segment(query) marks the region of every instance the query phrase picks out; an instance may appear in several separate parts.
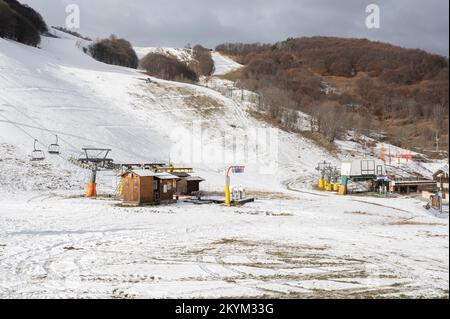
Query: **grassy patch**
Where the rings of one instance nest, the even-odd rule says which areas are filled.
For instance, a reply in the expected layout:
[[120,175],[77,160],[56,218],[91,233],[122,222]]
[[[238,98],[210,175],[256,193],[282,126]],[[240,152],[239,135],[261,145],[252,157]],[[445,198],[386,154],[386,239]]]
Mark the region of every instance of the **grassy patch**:
[[231,72],[224,75],[219,75],[218,77],[221,79],[228,80],[234,82],[238,81],[241,77],[243,69],[244,68],[241,68]]
[[331,153],[335,154],[339,151],[338,150],[337,146],[332,142],[325,138],[321,133],[305,131],[301,133],[302,136],[312,141],[316,144],[320,146],[325,149]]
[[218,111],[223,111],[224,106],[216,100],[208,96],[200,95],[192,95],[184,97],[184,101],[187,105],[196,109],[196,110],[204,115],[210,115]]
[[439,223],[432,223],[418,222],[411,220],[402,220],[400,221],[392,222],[387,225],[396,226],[446,226],[446,225]]
[[268,124],[273,127],[275,127],[286,132],[291,132],[291,130],[280,121],[275,119],[268,114],[256,111],[257,110],[251,110],[251,108],[248,112],[251,116],[260,121]]
[[254,197],[260,199],[277,199],[288,200],[292,200],[295,198],[293,197],[283,193],[277,192],[273,192],[253,191],[248,191],[247,193],[250,197]]

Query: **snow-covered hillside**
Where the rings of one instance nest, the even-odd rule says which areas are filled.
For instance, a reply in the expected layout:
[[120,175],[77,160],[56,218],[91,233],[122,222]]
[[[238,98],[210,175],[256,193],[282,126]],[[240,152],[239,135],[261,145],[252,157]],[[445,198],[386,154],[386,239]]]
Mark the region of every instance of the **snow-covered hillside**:
[[[210,89],[198,86],[153,79],[151,83],[146,82],[146,76],[135,70],[103,64],[83,53],[77,40],[66,38],[62,39],[44,38],[41,50],[6,40],[0,39],[0,143],[14,145],[21,154],[21,158],[32,151],[34,138],[39,140],[39,148],[44,149],[55,140],[55,134],[59,136],[62,149],[61,156],[47,156],[46,162],[53,165],[55,173],[68,168],[67,159],[78,156],[82,147],[90,146],[113,148],[112,156],[116,162],[168,162],[170,158],[177,165],[192,165],[209,180],[204,187],[212,189],[222,189],[223,172],[227,164],[239,163],[248,164],[248,174],[237,179],[249,188],[264,189],[279,189],[286,180],[292,179],[293,174],[309,176],[314,173],[315,164],[324,158],[331,159],[330,155],[312,143],[293,134],[279,132],[277,167],[273,175],[260,175],[260,165],[267,154],[267,150],[258,151],[257,166],[238,158],[233,162],[234,148],[250,130],[265,128],[266,124],[258,122],[246,113],[245,106]],[[190,156],[170,156],[179,141],[181,132],[186,143],[194,143],[199,137],[201,142],[193,146],[193,153],[203,152],[204,156],[197,161]],[[223,160],[209,162],[204,159],[222,147],[229,153],[230,163]],[[196,136],[197,123],[201,123],[202,136]],[[215,131],[207,134],[207,129]]]
[[[252,105],[236,96],[226,97],[218,91],[233,84],[218,78],[212,78],[207,87],[150,79],[138,71],[99,63],[82,52],[83,42],[60,33],[61,39],[44,38],[40,50],[0,38],[0,298],[78,298],[272,297],[326,298],[331,297],[448,297],[448,214],[431,214],[423,208],[423,202],[412,198],[345,197],[308,189],[317,178],[315,167],[319,161],[327,160],[338,164],[339,160],[320,147],[296,134],[279,131],[272,151],[264,147],[266,143],[245,143],[260,130],[271,128],[268,124],[257,120],[247,112]],[[232,178],[233,182],[242,184],[256,195],[256,203],[232,208],[216,205],[199,206],[183,201],[164,207],[121,207],[119,201],[104,197],[94,200],[85,199],[82,191],[89,172],[71,163],[85,146],[113,148],[111,157],[117,162],[171,162],[177,165],[193,166],[197,174],[205,178],[203,190],[216,191],[223,189],[225,167],[229,164],[246,164],[246,173]],[[61,147],[61,156],[47,154],[44,162],[29,162],[34,139],[39,141],[38,148],[45,150],[58,134]],[[99,191],[111,194],[117,185],[116,172],[100,172]],[[240,66],[215,52],[216,74],[224,74]],[[240,91],[241,96],[251,96],[252,92]]]
[[173,56],[174,57],[178,59],[178,60],[189,64],[192,60],[193,58],[193,54],[192,49],[184,48],[172,48],[150,47],[134,47],[136,53],[139,59],[140,59],[144,58],[147,54],[151,53],[155,53]]

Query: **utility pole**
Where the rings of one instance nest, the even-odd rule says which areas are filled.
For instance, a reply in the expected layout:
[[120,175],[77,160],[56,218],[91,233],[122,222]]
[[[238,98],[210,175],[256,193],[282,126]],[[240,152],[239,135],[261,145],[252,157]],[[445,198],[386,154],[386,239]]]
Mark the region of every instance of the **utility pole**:
[[439,133],[437,130],[436,135],[436,151],[438,154],[439,150],[439,140],[440,142],[439,137]]
[[87,194],[86,194],[88,198],[93,198],[97,196],[96,185],[96,181],[97,171],[98,169],[97,164],[94,164],[91,173],[90,180],[87,187]]

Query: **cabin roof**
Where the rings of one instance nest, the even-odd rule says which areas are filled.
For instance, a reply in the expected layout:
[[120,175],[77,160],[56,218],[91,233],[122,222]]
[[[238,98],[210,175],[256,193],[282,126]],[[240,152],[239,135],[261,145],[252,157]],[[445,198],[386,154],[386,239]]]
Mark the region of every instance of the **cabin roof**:
[[190,176],[185,179],[188,181],[197,182],[195,181],[202,182],[206,180],[202,178],[197,176]]
[[440,174],[444,173],[448,175],[449,173],[449,165],[447,165],[449,164],[445,165],[434,173],[434,177],[438,176]]
[[167,173],[156,173],[154,176],[155,178],[163,180],[179,180],[180,178],[174,175]]
[[176,172],[172,173],[173,175],[183,178],[190,177],[190,174],[189,174],[185,172]]
[[131,170],[126,172],[121,176],[123,177],[130,173],[136,174],[137,176],[142,177],[152,177],[163,180],[169,180],[174,179],[176,180],[180,178],[176,176],[168,173],[156,173],[150,170]]

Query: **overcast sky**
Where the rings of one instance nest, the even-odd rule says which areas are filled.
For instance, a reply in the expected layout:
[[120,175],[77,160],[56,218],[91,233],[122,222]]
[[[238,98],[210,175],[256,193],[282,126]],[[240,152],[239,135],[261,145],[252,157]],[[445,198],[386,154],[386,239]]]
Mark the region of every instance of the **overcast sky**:
[[[78,4],[81,11],[81,24],[80,33],[96,38],[115,34],[128,39],[136,46],[159,46],[182,47],[188,43],[195,44],[200,43],[211,48],[222,42],[275,42],[291,37],[320,35],[367,38],[391,43],[406,47],[423,49],[448,56],[449,48],[449,0],[443,0],[219,0],[51,0],[20,0],[39,11],[44,17],[49,25],[64,25],[66,18],[65,8],[69,4]],[[370,3],[378,4],[381,9],[381,29],[368,29],[365,24],[366,16],[365,7]]]

